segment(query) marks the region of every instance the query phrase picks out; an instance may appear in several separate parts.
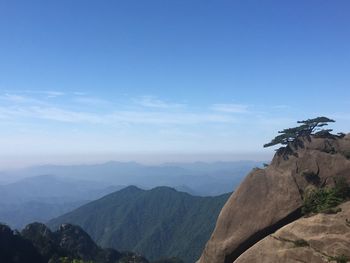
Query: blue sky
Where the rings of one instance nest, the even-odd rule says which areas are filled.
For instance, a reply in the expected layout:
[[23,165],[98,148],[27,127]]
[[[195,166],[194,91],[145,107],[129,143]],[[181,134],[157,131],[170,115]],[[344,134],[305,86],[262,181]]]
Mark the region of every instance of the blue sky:
[[116,158],[132,159],[138,154],[138,160],[154,155],[159,162],[166,154],[201,156],[213,154],[224,158],[265,158],[273,153],[273,149],[263,149],[262,144],[270,140],[278,130],[294,125],[297,120],[323,115],[336,119],[337,123],[332,126],[338,131],[349,132],[350,106],[350,1],[198,1],[165,0],[153,1],[19,1],[0,1],[0,154],[2,167],[69,160],[82,161],[89,159],[99,161]]

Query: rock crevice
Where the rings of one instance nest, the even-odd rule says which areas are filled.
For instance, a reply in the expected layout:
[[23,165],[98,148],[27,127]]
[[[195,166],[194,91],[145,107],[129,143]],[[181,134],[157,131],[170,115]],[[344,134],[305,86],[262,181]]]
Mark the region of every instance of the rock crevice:
[[231,263],[235,261],[240,255],[262,239],[273,233],[282,227],[298,219],[302,216],[301,209],[297,209],[288,215],[284,218],[274,224],[263,229],[257,232],[242,243],[235,249],[234,253],[230,254],[225,257],[225,259],[224,263]]

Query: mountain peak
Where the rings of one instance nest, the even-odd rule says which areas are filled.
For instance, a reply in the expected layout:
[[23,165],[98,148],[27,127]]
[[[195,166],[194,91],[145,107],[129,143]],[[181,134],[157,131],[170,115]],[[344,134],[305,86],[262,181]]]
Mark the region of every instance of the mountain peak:
[[127,192],[140,192],[145,191],[145,190],[138,187],[134,185],[129,185],[131,186],[128,186],[120,190],[120,191]]
[[167,186],[159,186],[155,187],[148,191],[159,192],[178,192],[175,188]]
[[[77,209],[50,221],[49,226],[55,229],[63,223],[68,223],[80,226],[89,233],[94,240],[98,240],[99,244],[104,247],[111,247],[120,250],[138,251],[152,261],[172,255],[182,259],[187,263],[192,262],[199,257],[201,250],[214,227],[215,221],[222,206],[227,199],[228,195],[213,197],[198,197],[179,192],[170,187],[157,187],[150,190],[143,190],[135,186],[130,186],[122,190],[113,193],[98,200],[89,203]],[[193,248],[194,243],[198,244]]]

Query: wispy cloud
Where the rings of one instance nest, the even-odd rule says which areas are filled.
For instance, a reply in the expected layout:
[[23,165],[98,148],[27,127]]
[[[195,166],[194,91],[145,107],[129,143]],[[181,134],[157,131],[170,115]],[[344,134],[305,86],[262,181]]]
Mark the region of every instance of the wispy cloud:
[[247,113],[248,111],[248,105],[238,104],[213,104],[211,107],[212,110],[220,112],[231,113]]
[[174,103],[166,102],[157,98],[158,97],[150,96],[144,96],[142,97],[134,100],[135,103],[144,107],[154,108],[165,109],[169,109],[184,108],[185,106],[185,104]]
[[[48,97],[18,94],[4,94],[0,96],[0,118],[19,122],[25,119],[32,119],[81,124],[81,123],[94,124],[104,124],[108,125],[121,124],[170,125],[191,125],[203,123],[232,123],[237,120],[229,113],[233,112],[233,105],[221,104],[216,105],[217,113],[209,110],[204,108],[201,112],[195,111],[183,104],[177,103],[168,103],[151,96],[144,96],[137,100],[133,100],[134,104],[142,107],[133,107],[130,111],[130,104],[126,107],[116,105],[109,101],[94,97],[70,95],[65,94],[65,102],[56,101],[54,102]],[[60,96],[65,93],[53,92],[44,94],[52,96]],[[235,111],[243,112],[243,107],[236,106]],[[108,107],[97,108],[92,106],[108,106]]]
[[6,93],[6,94],[0,96],[0,99],[6,101],[17,103],[21,103],[26,102],[28,101],[28,97],[27,99],[26,97],[14,94],[10,94]]
[[41,93],[47,95],[48,98],[54,98],[65,95],[65,93],[56,91],[44,91]]
[[11,94],[15,94],[23,96],[38,95],[45,96],[43,97],[50,98],[55,98],[57,97],[66,95],[66,93],[60,91],[50,90],[6,90],[6,93]]
[[203,123],[231,123],[235,121],[232,117],[224,115],[203,113],[200,114],[196,113],[182,113],[160,112],[149,112],[127,111],[121,112],[116,112],[111,116],[113,120],[120,121],[124,121],[129,123],[133,123],[152,124],[180,124],[187,125]]
[[78,96],[83,96],[87,95],[85,92],[75,91],[74,90],[73,95]]
[[159,125],[166,124],[177,124],[186,125],[202,123],[231,123],[235,121],[232,117],[224,115],[204,113],[199,114],[197,113],[182,113],[160,112],[130,111],[115,111],[111,113],[100,113],[100,114],[81,111],[75,111],[54,107],[45,107],[32,106],[28,107],[14,107],[8,108],[4,107],[0,107],[0,118],[7,119],[24,118],[43,119],[62,122],[73,123],[107,124],[129,123],[130,124],[155,124]]
[[8,93],[4,93],[6,94],[0,95],[0,101],[7,102],[14,104],[31,104],[40,105],[45,104],[45,102],[41,100],[29,96],[23,95],[14,94]]
[[73,99],[75,103],[76,102],[82,104],[94,106],[106,106],[111,105],[111,102],[108,101],[103,99],[92,97],[80,96]]

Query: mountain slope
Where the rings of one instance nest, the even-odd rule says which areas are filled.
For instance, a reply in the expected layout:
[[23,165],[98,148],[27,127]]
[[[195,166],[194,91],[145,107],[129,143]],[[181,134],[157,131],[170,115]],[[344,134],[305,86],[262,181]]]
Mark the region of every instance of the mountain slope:
[[215,221],[223,205],[229,196],[229,194],[222,195],[217,197],[202,197],[194,196],[166,187],[158,187],[147,191],[131,186],[87,204],[69,213],[49,222],[49,226],[56,228],[63,223],[77,224],[87,231],[98,244],[104,247],[111,247],[121,250],[131,250],[141,253],[151,260],[168,257],[177,257],[192,263],[198,257],[213,229]]

